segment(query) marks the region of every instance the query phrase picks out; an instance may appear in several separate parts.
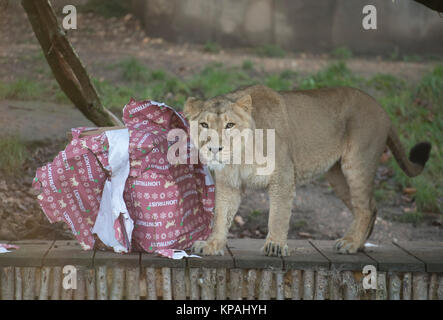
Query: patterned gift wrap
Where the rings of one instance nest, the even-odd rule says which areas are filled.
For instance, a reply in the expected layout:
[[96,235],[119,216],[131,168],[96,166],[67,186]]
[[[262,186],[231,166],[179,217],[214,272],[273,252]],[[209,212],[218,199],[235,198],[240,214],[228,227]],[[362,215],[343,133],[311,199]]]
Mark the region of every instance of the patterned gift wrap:
[[[138,102],[132,99],[123,109],[123,119],[129,132],[129,172],[123,194],[123,200],[134,226],[131,235],[126,234],[125,225],[120,217],[116,219],[112,230],[118,242],[128,250],[152,252],[177,249],[188,249],[195,241],[206,239],[211,231],[214,203],[214,186],[208,170],[201,164],[170,164],[166,156],[170,146],[179,141],[168,141],[167,136],[171,129],[180,129],[189,134],[189,126],[184,116],[167,105],[147,100]],[[82,132],[96,128],[82,128],[72,129],[72,140],[65,149],[59,153],[53,161],[38,169],[32,186],[40,191],[38,198],[40,205],[50,222],[63,221],[68,224],[84,250],[94,248],[95,238],[92,231],[98,215],[105,182],[110,181],[112,174],[109,164],[109,143],[105,132],[98,134],[81,137]],[[191,151],[191,142],[186,145],[188,159]],[[132,239],[130,244],[127,239]]]

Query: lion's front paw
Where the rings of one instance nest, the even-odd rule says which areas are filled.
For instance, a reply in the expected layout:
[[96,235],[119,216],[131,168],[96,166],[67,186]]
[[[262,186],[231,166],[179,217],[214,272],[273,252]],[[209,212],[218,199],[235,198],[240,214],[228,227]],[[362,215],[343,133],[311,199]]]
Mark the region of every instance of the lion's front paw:
[[268,256],[288,256],[289,254],[289,250],[287,245],[286,242],[282,243],[272,242],[274,241],[268,240],[265,243],[264,247],[261,249],[262,253]]
[[223,255],[224,253],[224,245],[222,242],[212,239],[214,240],[200,241],[196,241],[193,245],[191,249],[194,253],[205,255]]
[[359,251],[363,249],[363,245],[362,245],[357,241],[354,240],[350,238],[344,237],[346,238],[341,238],[337,240],[336,239],[335,245],[334,247],[337,252],[341,254],[354,254]]

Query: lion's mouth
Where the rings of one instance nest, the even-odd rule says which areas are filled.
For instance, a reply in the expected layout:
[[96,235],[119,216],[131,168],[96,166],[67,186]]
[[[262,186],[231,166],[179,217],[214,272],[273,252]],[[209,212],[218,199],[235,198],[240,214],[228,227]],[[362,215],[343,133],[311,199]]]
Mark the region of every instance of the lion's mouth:
[[200,149],[200,160],[210,168],[208,169],[215,170],[221,170],[227,165],[231,164],[231,156],[226,153],[222,152],[216,152],[216,153],[208,151],[207,149]]
[[216,160],[212,160],[207,164],[209,168],[209,169],[214,170],[222,170],[224,168],[225,164],[220,162]]

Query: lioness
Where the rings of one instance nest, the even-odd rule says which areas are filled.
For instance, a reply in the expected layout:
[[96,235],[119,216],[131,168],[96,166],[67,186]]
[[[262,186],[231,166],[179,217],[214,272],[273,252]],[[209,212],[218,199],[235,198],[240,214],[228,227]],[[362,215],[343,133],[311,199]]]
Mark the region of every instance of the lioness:
[[[277,92],[262,85],[255,85],[204,101],[188,97],[183,111],[190,121],[197,121],[201,130],[215,129],[220,137],[219,141],[204,141],[201,152],[215,155],[208,166],[214,169],[216,190],[214,230],[207,241],[197,241],[192,248],[194,252],[206,255],[222,255],[227,239],[227,233],[241,201],[242,187],[267,188],[270,202],[268,233],[262,252],[270,256],[288,256],[287,236],[295,188],[297,184],[304,183],[324,173],[336,194],[353,213],[353,221],[347,233],[334,244],[338,253],[351,254],[363,249],[365,242],[372,232],[377,210],[373,195],[374,178],[379,160],[387,143],[399,165],[408,176],[413,177],[421,173],[429,157],[431,146],[428,142],[419,143],[412,148],[408,159],[387,114],[373,98],[360,90],[346,87],[310,90]],[[256,175],[257,164],[224,164],[222,160],[225,149],[221,137],[233,128],[241,130],[248,128],[275,129],[275,168],[270,175]]]

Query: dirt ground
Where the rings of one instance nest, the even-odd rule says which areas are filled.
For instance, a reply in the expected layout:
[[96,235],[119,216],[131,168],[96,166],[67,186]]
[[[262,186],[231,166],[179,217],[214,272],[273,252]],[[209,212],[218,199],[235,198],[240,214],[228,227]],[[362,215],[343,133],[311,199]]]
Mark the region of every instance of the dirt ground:
[[[288,69],[301,73],[313,73],[325,67],[332,59],[327,55],[312,55],[304,53],[290,54],[281,59],[256,57],[250,49],[223,49],[217,54],[205,53],[202,45],[174,44],[158,39],[148,38],[137,20],[129,15],[121,19],[107,19],[89,14],[79,14],[79,30],[69,32],[69,37],[88,70],[95,77],[108,79],[116,76],[113,71],[102,67],[131,56],[136,57],[154,69],[161,68],[178,75],[186,76],[200,70],[208,63],[216,61],[229,65],[239,65],[245,60],[250,60],[265,71],[274,72]],[[46,238],[68,239],[73,237],[64,224],[51,225],[42,212],[31,189],[31,181],[37,168],[52,160],[66,144],[65,133],[68,128],[90,124],[76,109],[68,105],[55,105],[44,102],[0,101],[0,136],[17,129],[27,141],[33,141],[31,160],[24,165],[24,177],[9,178],[0,176],[0,239],[7,240]],[[320,180],[297,188],[289,234],[289,238],[335,239],[343,235],[352,220],[351,213],[335,196],[325,179]],[[0,16],[0,81],[12,81],[18,78],[39,76],[28,72],[33,62],[31,58],[40,52],[40,48],[26,19],[23,12]],[[413,240],[443,240],[442,216],[428,214],[420,225],[398,222],[396,218],[408,211],[411,205],[399,191],[396,199],[387,203],[379,203],[379,212],[370,241]],[[268,200],[265,192],[247,191],[231,231],[230,237],[243,237],[264,238],[267,232]],[[434,62],[417,62],[387,61],[377,57],[352,59],[347,62],[350,69],[360,75],[367,76],[381,72],[392,74],[412,82],[417,80],[434,66]],[[390,180],[390,171],[381,165],[376,180]]]

